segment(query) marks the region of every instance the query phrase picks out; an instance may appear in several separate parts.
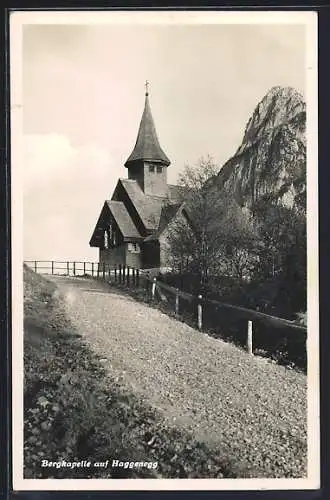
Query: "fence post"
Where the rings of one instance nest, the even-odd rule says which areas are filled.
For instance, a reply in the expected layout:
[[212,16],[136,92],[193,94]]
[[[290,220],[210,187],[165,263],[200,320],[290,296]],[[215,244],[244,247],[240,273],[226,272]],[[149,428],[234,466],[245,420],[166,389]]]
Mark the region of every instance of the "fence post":
[[175,314],[178,314],[179,310],[179,288],[176,288],[175,305]]
[[99,278],[100,263],[98,261],[97,266],[97,278]]
[[153,301],[155,297],[156,283],[156,277],[153,278],[152,288],[151,293],[152,291],[152,299]]
[[134,288],[136,284],[135,275],[135,269],[133,266],[132,271],[132,278],[133,286]]
[[73,273],[75,277],[76,274],[76,262],[73,262]]
[[117,266],[115,263],[114,274],[114,278],[116,284],[117,282]]
[[37,261],[35,261],[34,266],[34,270],[36,274],[37,272]]
[[111,267],[109,263],[108,272],[108,280],[110,284],[111,282]]
[[122,267],[120,263],[119,265],[119,284],[121,284],[122,280]]
[[249,354],[252,355],[253,353],[253,340],[252,342],[253,332],[252,321],[250,320],[248,320],[248,326],[247,343],[247,349]]
[[68,260],[67,263],[67,273],[69,277],[70,271],[70,264]]
[[86,272],[86,262],[84,262],[83,265],[83,273],[85,276]]
[[51,266],[52,272],[52,276],[54,273],[54,261],[52,261]]
[[202,295],[198,295],[198,304],[197,308],[198,318],[198,329],[201,330],[202,328],[202,305],[201,303],[202,299]]
[[94,275],[94,262],[92,262],[92,278]]
[[139,287],[139,269],[136,269],[136,286]]
[[127,287],[131,286],[130,285],[130,278],[129,271],[130,273],[130,268],[131,267],[127,266]]
[[105,262],[103,262],[103,267],[102,272],[103,280],[105,280]]

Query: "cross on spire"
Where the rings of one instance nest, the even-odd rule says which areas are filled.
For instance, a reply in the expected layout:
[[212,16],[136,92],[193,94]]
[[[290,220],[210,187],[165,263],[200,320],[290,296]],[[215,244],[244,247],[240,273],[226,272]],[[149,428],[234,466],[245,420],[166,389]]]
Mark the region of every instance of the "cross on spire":
[[146,91],[145,95],[148,96],[148,88],[149,84],[148,80],[146,80],[145,85]]
[[148,96],[148,87],[149,83],[147,79],[144,84],[146,90],[146,94],[143,112],[134,149],[125,164],[125,166],[133,172],[133,178],[135,178],[135,173],[141,170],[134,170],[139,167],[137,165],[143,166],[143,162],[146,161],[156,162],[166,167],[170,165],[170,161],[160,146],[155,127],[150,107]]

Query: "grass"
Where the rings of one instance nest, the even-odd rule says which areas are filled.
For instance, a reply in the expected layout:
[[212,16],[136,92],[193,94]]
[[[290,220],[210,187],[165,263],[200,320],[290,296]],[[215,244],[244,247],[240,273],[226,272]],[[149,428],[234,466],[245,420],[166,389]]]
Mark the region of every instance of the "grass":
[[[194,439],[193,435],[167,424],[155,410],[126,390],[121,381],[111,379],[104,369],[100,360],[83,342],[79,333],[74,330],[64,314],[62,300],[52,282],[24,267],[24,478],[93,478],[166,477],[170,478],[219,477],[256,477],[256,471],[237,457],[224,457],[220,450],[212,450]],[[114,460],[158,462],[158,469],[126,469],[93,467],[94,463]],[[69,461],[90,460],[92,468],[42,468],[42,460],[57,461],[63,459]]]

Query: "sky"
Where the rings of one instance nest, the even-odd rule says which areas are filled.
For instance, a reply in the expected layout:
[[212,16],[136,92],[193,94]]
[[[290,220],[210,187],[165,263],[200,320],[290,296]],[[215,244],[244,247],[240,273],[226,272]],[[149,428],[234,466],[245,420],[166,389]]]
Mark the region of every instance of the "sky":
[[161,146],[171,161],[168,171],[168,183],[176,183],[179,172],[188,164],[196,164],[201,157],[211,156],[220,168],[240,145],[246,125],[257,104],[274,85],[294,87],[305,96],[305,25],[186,25],[182,24],[146,25],[131,24],[127,25],[63,24],[30,24],[24,26],[22,52],[24,199],[24,259],[29,260],[98,260],[97,249],[89,248],[89,241],[105,199],[110,199],[118,178],[128,176],[124,164],[133,149],[144,104],[145,80],[149,81],[149,100]]

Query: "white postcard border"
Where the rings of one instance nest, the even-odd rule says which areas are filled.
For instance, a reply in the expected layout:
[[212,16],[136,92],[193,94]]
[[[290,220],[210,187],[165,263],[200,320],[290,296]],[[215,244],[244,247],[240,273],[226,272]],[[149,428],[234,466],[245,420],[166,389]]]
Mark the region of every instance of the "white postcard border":
[[[10,14],[11,130],[11,159],[12,291],[12,367],[12,417],[13,487],[15,491],[22,490],[159,490],[281,490],[316,489],[320,487],[319,368],[318,239],[318,160],[317,34],[317,13],[312,11],[160,11],[70,11],[35,11],[25,12],[17,11]],[[23,131],[22,72],[22,29],[25,24],[129,24],[302,24],[306,25],[307,130],[307,235],[308,311],[308,371],[308,477],[304,479],[128,479],[23,479],[23,268],[23,161],[21,156]]]

